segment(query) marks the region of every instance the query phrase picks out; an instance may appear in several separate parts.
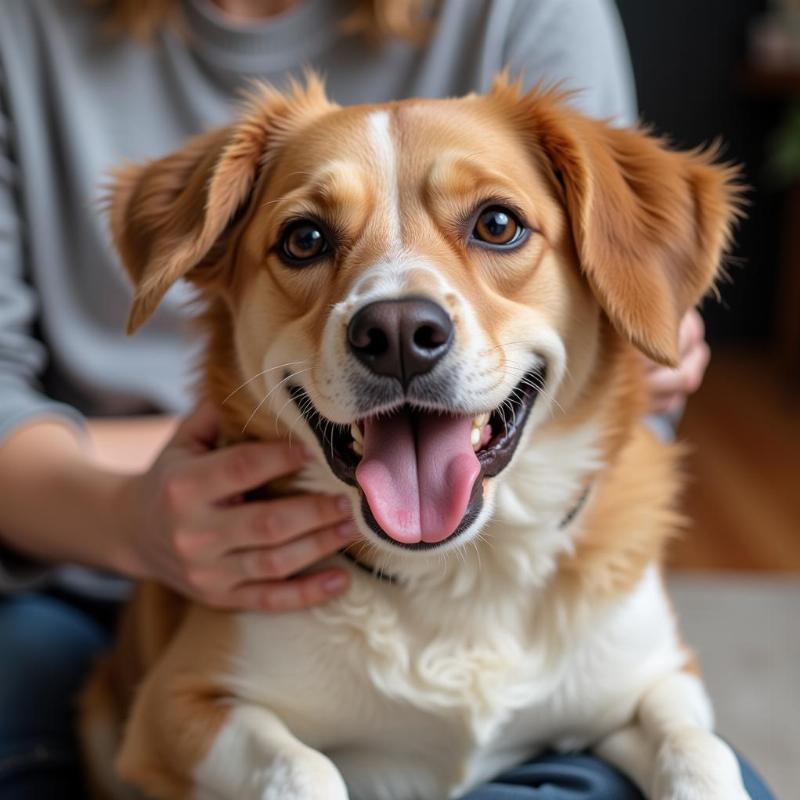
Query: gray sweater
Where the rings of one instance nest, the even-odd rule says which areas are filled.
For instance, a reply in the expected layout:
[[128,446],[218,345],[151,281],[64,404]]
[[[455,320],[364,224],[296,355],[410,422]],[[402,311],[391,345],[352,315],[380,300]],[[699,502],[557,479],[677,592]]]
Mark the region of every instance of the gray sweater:
[[[187,286],[176,285],[152,320],[131,340],[122,331],[132,293],[111,247],[98,199],[105,174],[121,161],[149,159],[176,149],[190,135],[228,121],[239,92],[255,77],[281,85],[309,63],[325,73],[329,96],[344,105],[417,96],[447,96],[488,89],[494,73],[507,66],[530,86],[541,80],[584,90],[575,101],[586,113],[628,124],[635,116],[631,74],[621,26],[611,0],[442,0],[433,34],[421,48],[396,40],[380,48],[341,32],[338,22],[349,10],[351,0],[306,0],[282,16],[241,28],[226,21],[208,0],[183,0],[186,34],[164,29],[149,45],[104,34],[100,16],[80,0],[0,0],[0,439],[31,419],[57,416],[80,426],[85,416],[128,415],[154,411],[180,413],[188,409],[187,381],[195,345],[185,331]],[[24,561],[0,554],[0,590],[18,584]]]

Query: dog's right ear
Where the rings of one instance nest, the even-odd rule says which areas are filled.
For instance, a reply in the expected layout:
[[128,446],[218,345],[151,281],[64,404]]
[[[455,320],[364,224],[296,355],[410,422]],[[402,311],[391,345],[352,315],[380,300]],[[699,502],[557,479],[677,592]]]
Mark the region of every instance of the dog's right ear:
[[128,333],[135,332],[151,315],[169,288],[178,280],[209,260],[209,254],[231,228],[240,211],[245,208],[261,171],[267,166],[269,156],[299,123],[334,107],[326,99],[322,83],[310,74],[304,86],[293,84],[285,95],[268,86],[259,86],[249,99],[239,119],[232,125],[194,138],[180,151],[145,164],[125,167],[115,174],[109,197],[110,218],[113,240],[135,288],[134,300],[128,319]]

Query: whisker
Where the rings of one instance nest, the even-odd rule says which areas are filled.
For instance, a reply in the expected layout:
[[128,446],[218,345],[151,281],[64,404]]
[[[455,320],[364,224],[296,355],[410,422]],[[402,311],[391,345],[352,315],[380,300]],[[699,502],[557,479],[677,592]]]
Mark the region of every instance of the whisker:
[[308,372],[313,368],[310,367],[305,369],[296,371],[286,376],[271,389],[261,400],[250,415],[242,430],[242,434],[244,434],[251,421],[263,405],[267,402],[271,395],[287,381],[296,376],[303,373]]
[[[280,416],[283,412],[286,407],[292,402],[292,398],[290,397],[283,405],[274,415],[274,430],[276,437],[279,433],[278,424],[280,421]],[[302,418],[302,410],[298,409],[299,418]],[[290,426],[290,435],[293,429]]]
[[[289,405],[292,401],[294,399],[290,396],[280,409],[274,415],[274,429],[277,436],[278,432],[278,424],[280,421],[280,417],[287,405]],[[298,420],[304,418],[304,415],[311,403],[310,398],[306,397],[302,399],[304,404],[298,407],[299,415]],[[290,428],[290,433],[292,432]]]
[[530,340],[513,340],[506,342],[502,342],[494,346],[490,347],[480,351],[480,355],[489,354],[496,350],[506,347],[512,346],[520,344],[530,344]]
[[286,366],[308,363],[305,359],[301,361],[292,361],[270,367],[263,370],[247,380],[229,394],[222,402],[222,406],[235,395],[239,391],[247,385],[258,378],[267,373]]

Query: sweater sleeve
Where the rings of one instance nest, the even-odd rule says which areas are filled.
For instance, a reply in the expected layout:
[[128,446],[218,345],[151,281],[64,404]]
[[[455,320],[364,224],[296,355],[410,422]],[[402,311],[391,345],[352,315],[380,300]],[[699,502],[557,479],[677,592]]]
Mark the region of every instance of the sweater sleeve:
[[556,84],[577,92],[573,102],[584,113],[597,118],[606,119],[617,125],[629,125],[635,123],[637,116],[635,86],[623,26],[612,0],[544,0],[535,4],[525,0],[516,0],[506,43],[506,62],[512,76],[520,75],[527,88],[540,82],[547,86]]
[[[0,62],[0,448],[9,434],[23,424],[37,418],[59,419],[78,427],[82,427],[82,417],[75,409],[50,399],[41,392],[39,377],[45,368],[47,355],[43,344],[35,338],[33,331],[36,311],[35,293],[25,280],[25,240],[24,223],[19,212],[17,170],[13,155],[13,124],[7,109],[3,69]],[[0,592],[27,586],[43,576],[46,570],[43,566],[11,552],[0,543]]]

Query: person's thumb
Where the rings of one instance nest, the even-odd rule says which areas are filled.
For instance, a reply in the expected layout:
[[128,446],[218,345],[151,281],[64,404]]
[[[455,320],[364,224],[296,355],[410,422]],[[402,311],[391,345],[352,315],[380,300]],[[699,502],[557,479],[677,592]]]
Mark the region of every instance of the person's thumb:
[[212,449],[217,446],[220,429],[221,417],[219,410],[216,405],[209,401],[204,401],[197,406],[179,425],[172,439],[173,444],[189,448],[196,448],[204,450]]

